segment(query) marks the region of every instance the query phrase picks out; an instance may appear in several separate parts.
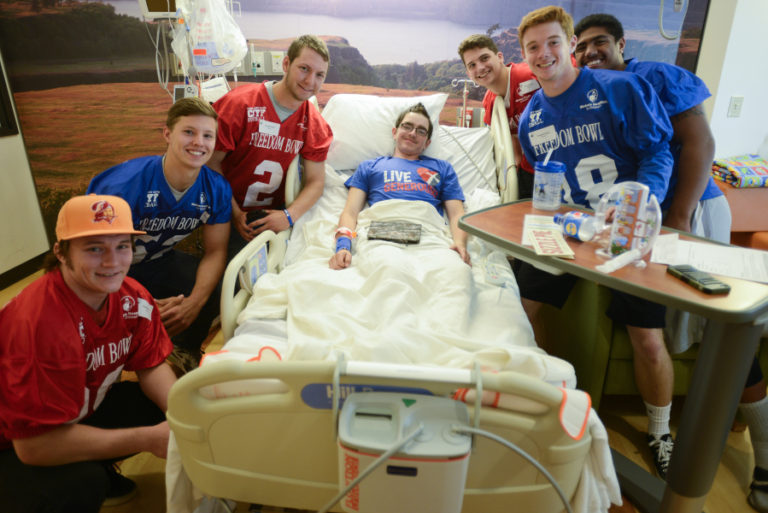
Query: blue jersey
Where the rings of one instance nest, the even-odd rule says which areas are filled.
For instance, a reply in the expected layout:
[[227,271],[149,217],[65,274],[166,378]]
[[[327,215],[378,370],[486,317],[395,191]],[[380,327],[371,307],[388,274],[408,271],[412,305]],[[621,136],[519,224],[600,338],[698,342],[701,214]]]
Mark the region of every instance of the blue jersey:
[[[692,73],[680,67],[662,62],[640,61],[636,59],[631,59],[626,62],[627,66],[625,70],[638,74],[650,82],[660,99],[669,117],[671,118],[698,105],[711,96],[707,87],[701,79]],[[677,170],[681,147],[676,141],[671,141],[671,150],[675,163],[674,169],[670,181],[667,196],[662,205],[663,210],[667,210],[671,204],[677,179]],[[706,189],[700,199],[705,200],[722,195],[722,193],[710,176]]]
[[581,68],[576,80],[566,91],[555,97],[547,97],[541,89],[533,97],[519,121],[519,139],[526,157],[532,162],[543,161],[551,148],[551,160],[560,161],[566,164],[566,180],[563,193],[563,202],[595,208],[601,195],[615,183],[626,181],[636,181],[647,185],[660,202],[664,199],[674,160],[668,147],[673,133],[670,121],[659,99],[648,82],[636,75],[615,71]]
[[177,202],[164,176],[161,156],[150,156],[130,160],[108,169],[93,178],[86,193],[109,194],[124,198],[131,207],[134,227],[148,233],[137,237],[133,264],[148,261],[163,255],[201,224],[214,224],[231,222],[231,189],[224,176],[203,165],[195,182]]
[[442,216],[443,212],[443,202],[454,199],[464,201],[464,196],[455,171],[447,161],[421,156],[416,161],[386,156],[362,162],[353,175],[344,183],[348,187],[355,187],[366,192],[368,201],[371,205],[380,201],[391,199],[420,200],[432,204]]

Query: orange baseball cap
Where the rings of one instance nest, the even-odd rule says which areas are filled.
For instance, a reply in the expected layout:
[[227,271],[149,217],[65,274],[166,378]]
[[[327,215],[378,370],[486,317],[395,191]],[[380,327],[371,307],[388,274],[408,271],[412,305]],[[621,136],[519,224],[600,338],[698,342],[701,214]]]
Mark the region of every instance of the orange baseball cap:
[[59,241],[95,235],[110,234],[143,234],[147,232],[135,230],[133,225],[131,209],[125,200],[116,196],[91,194],[86,196],[76,196],[68,200],[62,207],[59,213],[56,228],[56,236]]

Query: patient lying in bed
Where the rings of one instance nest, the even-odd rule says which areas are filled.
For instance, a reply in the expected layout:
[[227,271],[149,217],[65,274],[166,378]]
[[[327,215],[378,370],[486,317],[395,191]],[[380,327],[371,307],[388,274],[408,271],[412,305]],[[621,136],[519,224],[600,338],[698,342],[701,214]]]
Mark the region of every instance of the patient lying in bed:
[[[458,228],[458,220],[464,212],[464,197],[452,167],[446,161],[419,157],[429,140],[430,119],[424,114],[407,110],[392,129],[397,149],[392,158],[382,158],[362,164],[347,184],[351,186],[339,225],[327,217],[307,215],[307,221],[297,226],[291,240],[303,237],[305,246],[299,258],[280,273],[264,275],[255,285],[249,305],[240,313],[235,337],[226,345],[227,353],[207,358],[250,358],[258,352],[259,359],[317,360],[336,359],[340,353],[350,360],[356,360],[471,368],[476,364],[485,370],[516,370],[558,385],[575,386],[575,376],[571,364],[550,356],[536,346],[530,324],[522,309],[511,270],[505,287],[487,283],[482,264],[490,250],[476,241],[477,266],[470,268],[466,234]],[[421,226],[418,244],[404,244],[370,239],[367,235],[373,221],[405,221]],[[332,180],[327,177],[325,195],[318,208],[335,196]],[[396,191],[385,190],[395,174],[401,178]],[[358,231],[352,264],[351,232]],[[327,264],[335,231],[338,246]],[[425,164],[409,170],[409,165],[414,162]],[[442,215],[444,207],[449,220],[448,227]],[[373,204],[364,209],[366,198]]]
[[[467,234],[457,227],[459,219],[464,213],[463,202],[465,198],[453,167],[446,161],[423,156],[423,151],[430,145],[433,128],[428,112],[420,102],[400,113],[392,130],[395,147],[392,157],[382,157],[361,163],[356,172],[345,184],[349,189],[346,205],[341,215],[336,233],[336,254],[330,259],[330,268],[342,269],[351,265],[351,243],[356,234],[353,230],[357,223],[359,214],[368,200],[371,205],[387,199],[399,199],[428,202],[442,215],[444,206],[448,217],[453,241],[451,248],[457,252],[464,262],[469,263],[470,258],[466,246]],[[400,233],[406,241],[411,236],[410,242],[418,242],[418,231],[412,227],[410,233]]]

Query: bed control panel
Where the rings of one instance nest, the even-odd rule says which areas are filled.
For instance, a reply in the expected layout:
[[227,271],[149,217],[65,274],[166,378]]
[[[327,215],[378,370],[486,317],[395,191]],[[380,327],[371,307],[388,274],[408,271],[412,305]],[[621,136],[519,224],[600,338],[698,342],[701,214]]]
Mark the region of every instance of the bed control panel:
[[439,511],[443,513],[460,513],[471,447],[471,437],[453,432],[453,425],[469,426],[469,415],[465,404],[443,397],[410,394],[366,392],[352,394],[346,400],[339,416],[339,486],[343,489],[382,455],[421,427],[421,432],[391,457],[367,476],[340,501],[344,511],[364,513],[382,513],[382,505],[386,505],[386,510],[401,513],[422,513],[426,511]]

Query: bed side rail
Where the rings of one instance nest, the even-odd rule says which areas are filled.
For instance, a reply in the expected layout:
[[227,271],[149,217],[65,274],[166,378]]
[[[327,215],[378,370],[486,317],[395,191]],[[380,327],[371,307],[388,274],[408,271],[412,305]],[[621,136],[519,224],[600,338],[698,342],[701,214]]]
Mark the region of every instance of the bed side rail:
[[502,203],[518,200],[518,188],[516,162],[514,155],[512,138],[503,98],[496,96],[493,106],[490,130],[494,141],[494,156],[496,164],[498,185]]
[[[290,206],[298,195],[303,185],[303,178],[300,172],[300,156],[298,155],[293,160],[286,172],[285,185],[285,202],[286,206]],[[316,96],[312,96],[309,101],[319,112],[320,110]]]
[[[231,338],[235,329],[237,316],[247,303],[251,295],[252,287],[260,276],[269,272],[276,272],[284,259],[285,249],[285,243],[281,236],[284,232],[277,234],[271,231],[265,231],[249,242],[228,264],[223,277],[221,293],[220,308],[221,329],[225,341]],[[241,287],[236,291],[238,281]],[[250,285],[245,288],[243,284]]]

